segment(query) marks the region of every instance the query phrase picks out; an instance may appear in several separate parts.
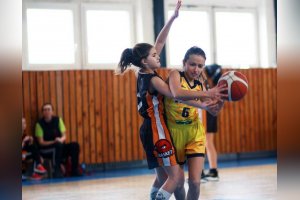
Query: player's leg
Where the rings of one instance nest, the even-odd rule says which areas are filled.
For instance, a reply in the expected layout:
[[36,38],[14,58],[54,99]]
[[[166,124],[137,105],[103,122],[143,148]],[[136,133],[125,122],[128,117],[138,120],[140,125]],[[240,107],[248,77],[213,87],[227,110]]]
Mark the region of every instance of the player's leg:
[[210,169],[209,170],[208,174],[205,175],[205,177],[207,180],[214,181],[218,181],[219,179],[217,167],[217,152],[214,143],[214,133],[207,133],[207,141],[206,145],[207,149],[207,155],[209,162]]
[[205,173],[205,179],[207,180],[214,181],[218,181],[219,179],[218,171],[217,168],[218,168],[217,163],[218,155],[215,146],[214,141],[214,137],[217,132],[217,117],[215,116],[213,116],[208,113],[207,114],[207,127],[206,142],[207,156],[209,164],[209,171],[206,175]]
[[[177,185],[177,187],[175,191],[174,190],[174,195],[176,200],[185,200],[185,198],[186,194],[184,186],[184,181],[180,181]],[[181,165],[180,164],[181,172],[183,175],[183,180],[185,180],[184,175],[184,169],[183,167],[185,166]]]
[[[154,129],[154,131],[150,120],[145,120],[140,129],[140,137],[146,154],[148,166],[149,169],[155,169],[157,176],[152,186],[150,193],[150,199],[152,199],[156,192],[156,199],[169,199],[171,195],[176,189],[177,185],[180,181],[184,182],[183,174],[180,173],[180,168],[176,161],[176,155],[173,153],[175,152],[167,129],[164,130],[165,135],[165,139],[159,139],[158,131]],[[162,154],[170,151],[170,155],[166,156],[161,156]]]
[[208,114],[207,117],[207,135],[206,133],[207,140],[206,145],[207,151],[207,155],[209,163],[210,168],[209,172],[205,176],[206,179],[212,181],[217,181],[219,180],[217,168],[217,152],[214,143],[214,136],[217,131],[217,117],[213,116],[212,116]]
[[189,173],[188,183],[189,187],[187,195],[187,200],[198,200],[200,195],[200,183],[201,173],[203,169],[204,160],[204,156],[198,157],[200,156],[193,157],[193,155],[190,155],[188,159],[188,175]]
[[205,130],[202,123],[199,120],[198,122],[191,126],[189,126],[189,132],[186,133],[189,134],[189,135],[191,139],[190,143],[188,143],[186,147],[187,151],[188,169],[188,181],[189,189],[187,195],[187,200],[198,200],[198,199],[200,195],[201,171],[202,173],[204,163],[205,151],[206,137]]
[[155,168],[156,176],[156,177],[151,188],[150,193],[150,200],[155,200],[157,194],[159,190],[165,182],[167,180],[168,176],[164,169],[161,167],[157,167],[159,168]]
[[156,170],[157,174],[158,177],[162,176],[164,178],[165,176],[164,171],[166,174],[167,174],[167,178],[166,180],[157,193],[156,200],[166,199],[167,200],[171,197],[172,193],[176,190],[177,187],[184,184],[184,175],[183,171],[178,164],[173,166],[165,166],[161,168],[163,168],[164,172],[161,171],[161,169]]
[[169,123],[169,130],[171,134],[172,138],[173,144],[176,150],[176,159],[178,164],[179,162],[180,172],[180,179],[179,184],[178,182],[175,192],[174,190],[174,195],[176,199],[177,200],[184,200],[186,195],[185,189],[184,186],[184,179],[185,181],[184,175],[184,171],[183,166],[186,160],[185,154],[186,150],[185,151],[186,138],[184,133],[185,129],[185,127],[181,125],[182,126],[176,125],[170,125]]
[[213,168],[217,168],[217,153],[214,143],[214,133],[207,133],[206,137],[207,141],[206,140],[207,155],[209,163],[209,165],[211,169]]
[[154,156],[153,151],[154,151],[153,136],[152,128],[151,124],[151,120],[145,120],[140,128],[140,138],[143,145],[144,150],[146,154],[147,162],[149,170],[150,169],[154,169],[156,173],[156,177],[154,181],[150,190],[149,199],[151,200],[155,200],[157,193],[158,192],[160,188],[164,183],[167,178],[167,175],[163,169],[159,166],[158,159]]

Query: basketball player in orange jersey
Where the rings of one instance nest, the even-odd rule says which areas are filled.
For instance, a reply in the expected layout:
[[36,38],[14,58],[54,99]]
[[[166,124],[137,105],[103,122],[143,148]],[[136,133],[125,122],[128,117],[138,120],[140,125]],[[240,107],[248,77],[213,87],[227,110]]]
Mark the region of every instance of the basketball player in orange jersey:
[[[181,166],[181,175],[183,172],[183,165],[187,159],[188,165],[188,183],[189,187],[186,200],[198,200],[200,193],[200,179],[203,168],[205,152],[206,139],[205,130],[202,123],[199,118],[198,108],[204,109],[216,116],[223,104],[223,100],[219,99],[211,99],[209,105],[203,104],[209,99],[200,98],[201,101],[194,101],[196,100],[181,102],[172,98],[167,97],[165,100],[165,107],[168,127],[172,138],[178,161]],[[203,85],[198,79],[205,65],[206,56],[204,51],[200,48],[195,46],[189,49],[186,53],[183,60],[183,71],[175,70],[171,72],[167,81],[169,85],[171,92],[174,96],[184,91],[203,91]],[[177,199],[185,199],[185,190],[183,186],[177,188],[174,194]]]
[[129,66],[134,65],[139,68],[137,75],[137,91],[138,109],[139,113],[144,119],[144,120],[140,128],[140,138],[144,148],[146,155],[149,169],[155,169],[156,173],[156,177],[151,189],[150,196],[150,200],[169,199],[172,194],[178,186],[184,186],[184,175],[176,161],[175,150],[168,130],[165,122],[164,115],[163,96],[185,100],[194,99],[203,97],[214,98],[222,96],[221,92],[225,90],[221,87],[216,87],[208,91],[184,91],[177,93],[174,97],[168,86],[155,71],[160,67],[159,55],[165,43],[166,38],[173,22],[178,15],[181,4],[181,1],[178,1],[174,13],[162,29],[158,37],[154,46],[147,43],[137,43],[132,49],[128,48],[123,51],[119,64],[118,69],[120,73],[124,73]]

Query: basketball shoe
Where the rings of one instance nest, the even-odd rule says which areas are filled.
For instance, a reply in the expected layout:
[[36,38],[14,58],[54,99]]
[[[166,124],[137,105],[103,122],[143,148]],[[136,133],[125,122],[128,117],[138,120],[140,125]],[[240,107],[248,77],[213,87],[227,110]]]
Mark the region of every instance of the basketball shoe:
[[206,179],[206,175],[205,175],[203,170],[202,169],[201,178],[201,183],[205,183],[209,180]]
[[219,178],[217,169],[213,168],[215,169],[210,169],[208,173],[208,174],[205,175],[205,178],[209,181],[219,181]]

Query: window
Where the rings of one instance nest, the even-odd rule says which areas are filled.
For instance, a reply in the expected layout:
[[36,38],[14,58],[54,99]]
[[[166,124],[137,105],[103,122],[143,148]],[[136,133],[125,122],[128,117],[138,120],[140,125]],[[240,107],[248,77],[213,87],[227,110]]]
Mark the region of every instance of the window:
[[27,9],[27,32],[28,60],[28,64],[75,64],[74,34],[74,19],[72,10],[54,9]]
[[132,28],[130,12],[128,10],[97,10],[94,6],[92,10],[88,8],[85,10],[86,36],[86,61],[85,65],[90,66],[97,64],[104,64],[109,67],[109,64],[111,64],[115,66],[118,62],[121,54],[124,49],[133,46],[132,37],[133,32]]
[[[180,11],[180,17],[176,20],[172,26],[172,29],[169,34],[168,41],[168,57],[169,63],[168,67],[182,67],[182,61],[184,57],[185,53],[189,48],[193,46],[197,46],[201,48],[205,51],[207,59],[206,64],[211,62],[211,54],[210,35],[209,16],[207,11],[188,11],[182,10],[184,11]],[[168,19],[172,15],[174,11],[170,10],[168,13]]]
[[255,16],[253,12],[242,12],[216,11],[215,15],[216,25],[216,62],[223,65],[236,66],[242,68],[252,66],[258,66],[258,51],[257,44]]
[[[182,66],[182,59],[187,49],[195,45],[201,47],[205,52],[207,56],[206,64],[216,63],[226,67],[238,68],[261,67],[276,67],[276,40],[274,10],[274,0],[254,1],[237,1],[233,0],[221,1],[193,1],[187,0],[182,5],[180,10],[179,17],[173,24],[168,38],[166,55],[168,67],[174,67]],[[175,3],[171,0],[165,0],[164,6],[166,11],[165,21],[167,21],[174,11]]]
[[[257,39],[256,34],[257,32],[254,12],[247,12],[219,11],[215,9],[208,9],[204,11],[198,7],[197,11],[194,7],[193,9],[188,9],[180,12],[180,16],[175,22],[169,35],[169,41],[168,62],[170,67],[178,66],[182,66],[182,60],[187,49],[193,46],[197,46],[201,48],[205,51],[207,59],[205,64],[217,63],[221,65],[240,67],[258,66],[258,56]],[[168,18],[173,14],[173,10],[168,10]],[[215,17],[210,17],[213,13]]]
[[133,16],[134,16],[132,2],[120,3],[106,3],[102,2],[92,3],[84,3],[80,1],[64,3],[26,0],[24,4],[23,27],[24,42],[23,45],[23,70],[50,70],[95,68],[102,69],[115,69],[123,49],[134,46],[135,32]]
[[[89,1],[81,0],[75,1],[23,0],[23,64],[22,69],[31,70],[83,69],[87,68],[108,69],[115,69],[122,51],[126,48],[131,47],[137,42],[147,42],[152,44],[154,40],[153,22],[152,1],[146,1],[128,0],[124,1],[116,0],[101,0]],[[181,67],[183,58],[186,50],[193,46],[199,46],[204,50],[207,56],[206,64],[216,63],[230,67],[276,67],[276,41],[274,11],[274,0],[254,1],[238,1],[234,0],[218,1],[196,1],[186,0],[182,5],[179,18],[175,21],[170,32],[166,46],[167,67]],[[176,2],[172,0],[164,0],[165,20],[167,20],[173,12]]]

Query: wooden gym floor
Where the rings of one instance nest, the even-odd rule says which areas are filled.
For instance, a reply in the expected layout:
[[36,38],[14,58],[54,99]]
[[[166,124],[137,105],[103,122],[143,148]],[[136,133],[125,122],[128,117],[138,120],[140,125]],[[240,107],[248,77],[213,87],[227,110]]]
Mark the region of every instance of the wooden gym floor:
[[[145,173],[146,170],[142,170],[140,174],[120,175],[110,176],[98,178],[97,177],[70,179],[62,181],[36,182],[24,182],[22,189],[22,200],[59,200],[57,199],[67,200],[148,200],[149,189],[154,178],[153,172],[149,170]],[[225,167],[219,169],[220,178],[220,182],[209,182],[201,184],[201,191],[200,200],[271,200],[276,199],[277,189],[277,165],[275,161],[271,163],[262,163],[256,164]],[[187,183],[184,188],[188,189]],[[172,195],[171,200],[175,199]]]

